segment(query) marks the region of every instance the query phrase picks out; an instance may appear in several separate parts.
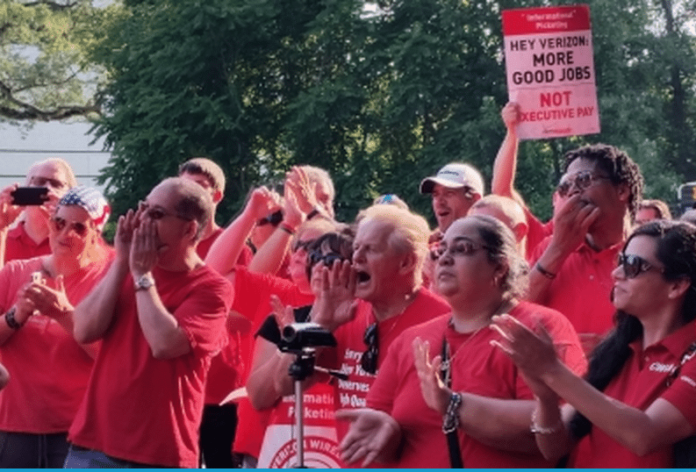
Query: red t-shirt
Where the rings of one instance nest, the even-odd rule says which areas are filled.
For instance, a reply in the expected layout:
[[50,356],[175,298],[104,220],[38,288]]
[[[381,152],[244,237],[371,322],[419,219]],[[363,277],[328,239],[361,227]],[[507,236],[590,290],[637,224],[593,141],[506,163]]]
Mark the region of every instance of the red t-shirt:
[[[661,341],[642,350],[642,341],[638,340],[630,345],[632,352],[619,374],[612,380],[604,391],[606,395],[622,402],[629,406],[645,411],[656,399],[661,398],[668,401],[682,413],[692,426],[696,429],[696,358],[686,361],[681,368],[677,377],[669,387],[667,382],[672,370],[680,365],[681,358],[691,343],[696,341],[696,322],[691,322],[670,335]],[[637,456],[596,426],[592,426],[590,433],[579,442],[571,458],[572,468],[673,468],[673,445],[663,447],[642,457]]]
[[[218,228],[209,236],[198,243],[195,250],[201,259],[205,259],[212,245],[223,232],[225,228]],[[253,252],[247,244],[244,244],[241,251],[236,264],[241,265],[248,266],[253,257]]]
[[553,230],[553,219],[552,219],[546,223],[542,223],[528,208],[524,207],[524,212],[526,217],[528,229],[526,244],[526,251],[527,259],[529,260],[537,246],[546,238],[552,234]]
[[206,238],[199,241],[196,247],[196,251],[201,259],[205,259],[212,245],[219,236],[223,233],[223,228],[220,227],[212,233]]
[[[349,375],[349,380],[337,380],[335,384],[336,407],[342,409],[352,409],[365,407],[367,395],[375,379],[375,375],[365,372],[360,365],[360,358],[367,348],[363,340],[365,331],[375,320],[371,305],[361,300],[354,320],[338,328],[334,334],[337,340],[337,348],[333,350],[324,350],[326,357],[322,356],[317,362],[320,365],[328,365]],[[383,321],[378,324],[378,341],[379,345],[378,364],[380,370],[390,346],[404,330],[449,312],[451,308],[442,298],[422,287],[413,301],[402,314]],[[351,425],[345,421],[337,421],[337,432],[339,444]]]
[[[404,441],[400,459],[389,467],[406,468],[450,468],[446,438],[442,431],[442,416],[427,406],[423,398],[412,352],[412,341],[417,337],[429,342],[431,359],[441,353],[443,340],[447,338],[452,354],[452,389],[494,398],[507,399],[531,399],[533,395],[511,360],[499,349],[490,345],[490,341],[500,337],[496,331],[486,328],[467,334],[458,333],[449,325],[450,315],[444,315],[407,331],[393,343],[367,398],[368,407],[386,411],[401,425]],[[578,374],[584,373],[586,360],[575,331],[561,313],[527,302],[520,302],[509,314],[531,327],[540,320],[554,340],[563,361]],[[495,449],[467,436],[459,429],[460,446],[463,462],[467,468],[547,467],[551,465],[538,456],[513,453]]]
[[[220,353],[212,359],[207,379],[205,393],[205,404],[217,405],[233,390],[242,385],[243,369],[238,352],[238,332],[228,326],[228,332],[229,342],[226,347],[222,349]],[[219,228],[205,239],[200,241],[196,248],[198,255],[204,260],[210,248],[215,241],[223,232],[223,228]],[[237,260],[237,265],[247,266],[253,257],[253,253],[250,247],[245,244]]]
[[37,244],[26,232],[24,227],[25,222],[21,221],[15,227],[8,231],[6,242],[5,259],[6,263],[12,260],[24,259],[28,259],[43,255],[47,255],[51,253],[48,237]]
[[[295,307],[310,305],[314,302],[314,295],[301,293],[296,285],[286,279],[269,274],[261,274],[249,272],[245,267],[237,266],[235,273],[235,291],[237,295],[231,308],[241,314],[251,322],[251,330],[247,334],[240,336],[238,345],[240,362],[245,366],[242,384],[246,382],[253,352],[253,333],[257,332],[262,323],[271,312],[270,298],[271,294],[277,295],[283,304]],[[244,454],[258,458],[267,424],[269,419],[270,409],[259,412],[252,407],[248,399],[244,398],[238,403],[238,425],[232,450],[236,453]]]
[[[613,282],[611,274],[616,266],[617,256],[623,246],[623,242],[614,245],[600,252],[595,251],[585,243],[567,257],[548,290],[546,298],[540,303],[563,313],[570,320],[579,335],[590,333],[603,336],[613,327],[613,316],[615,309],[610,299]],[[532,258],[534,262],[538,260],[551,242],[550,236],[537,247]]]
[[225,322],[233,296],[231,284],[206,265],[189,272],[169,272],[156,267],[153,272],[159,295],[164,305],[177,320],[190,342],[191,350],[188,354],[171,359],[155,359],[145,338],[138,319],[133,279],[130,275],[125,278],[118,297],[114,319],[104,337],[85,396],[69,434],[70,441],[80,446],[101,451],[109,456],[150,465],[198,468],[198,430],[202,414],[204,385],[211,358],[226,343]]
[[[12,377],[10,382],[0,393],[0,430],[6,431],[39,434],[66,432],[73,420],[86,389],[93,361],[60,324],[48,316],[37,314],[29,318],[24,326],[13,334],[0,348],[3,363]],[[43,256],[27,260],[16,260],[9,263],[0,270],[0,312],[5,312],[16,303],[18,290],[31,280],[31,273],[41,270]],[[95,262],[71,275],[64,277],[64,286],[68,300],[76,306],[101,278],[109,264],[109,260]],[[46,285],[55,288],[55,281],[47,278]]]

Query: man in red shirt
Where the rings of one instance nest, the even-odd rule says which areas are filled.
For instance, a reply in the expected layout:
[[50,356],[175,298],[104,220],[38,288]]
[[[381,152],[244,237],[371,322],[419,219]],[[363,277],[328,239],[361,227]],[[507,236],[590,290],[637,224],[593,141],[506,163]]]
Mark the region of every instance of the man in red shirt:
[[116,257],[102,281],[74,310],[74,334],[77,341],[83,343],[101,339],[102,343],[86,393],[69,433],[72,445],[64,466],[72,468],[160,466],[194,468],[198,466],[198,432],[204,400],[204,387],[211,358],[226,344],[225,325],[233,291],[229,282],[204,264],[196,252],[196,246],[212,214],[213,203],[209,195],[198,185],[186,179],[173,178],[165,180],[153,189],[137,211],[130,210],[119,219],[115,241]]
[[180,165],[178,176],[195,182],[207,191],[210,195],[214,205],[213,216],[207,224],[203,231],[202,237],[197,246],[197,251],[201,258],[205,258],[210,247],[220,234],[223,229],[217,224],[215,219],[217,206],[224,196],[224,192],[226,180],[223,170],[214,162],[208,158],[197,157],[189,160]]
[[[206,388],[205,405],[200,430],[201,463],[208,468],[231,468],[236,466],[231,449],[237,426],[237,405],[233,403],[222,405],[218,405],[228,393],[237,387],[243,374],[242,368],[237,361],[237,355],[240,333],[229,326],[230,344],[213,358],[209,372]],[[197,156],[181,164],[179,168],[179,177],[195,182],[209,193],[214,204],[213,216],[208,223],[197,246],[197,253],[202,259],[206,257],[212,245],[224,231],[216,222],[216,209],[224,194],[226,179],[222,168],[212,160]],[[247,266],[252,259],[253,253],[249,245],[244,244],[236,264]]]
[[597,144],[569,151],[566,155],[566,172],[562,180],[566,185],[559,189],[567,199],[555,216],[553,234],[537,246],[530,260],[534,262],[530,275],[529,299],[560,311],[569,319],[578,333],[586,352],[590,352],[612,326],[612,318],[615,310],[610,300],[613,283],[611,273],[616,265],[617,256],[631,228],[642,195],[643,179],[638,166],[627,154],[612,146]]
[[[48,238],[49,229],[48,221],[58,201],[69,189],[77,185],[74,173],[67,162],[58,158],[52,158],[33,164],[27,173],[26,186],[37,187],[45,187],[49,189],[48,198],[43,205],[33,206],[18,206],[12,204],[12,193],[20,186],[16,184],[7,187],[0,192],[0,266],[7,262],[17,259],[27,259],[51,253]],[[20,217],[23,211],[24,216],[13,228],[12,226]]]
[[439,170],[436,176],[425,178],[420,185],[420,194],[431,194],[433,211],[438,223],[438,228],[434,233],[435,237],[444,233],[453,221],[466,216],[472,205],[484,195],[484,183],[481,175],[472,165],[461,163],[450,163]]
[[[340,369],[349,379],[334,382],[335,408],[359,408],[366,405],[366,396],[391,343],[404,330],[450,311],[449,304],[422,286],[422,268],[427,252],[429,229],[426,221],[421,217],[397,206],[377,204],[358,215],[359,222],[354,245],[352,266],[348,261],[333,267],[325,288],[315,302],[311,314],[311,320],[334,332],[338,344],[337,348],[324,350],[317,360],[317,365]],[[293,357],[289,355],[275,357],[253,374],[255,378],[267,380],[247,384],[248,394],[260,408],[271,407],[280,397],[293,393],[293,383],[287,372]],[[339,443],[349,426],[348,422],[339,422],[337,427]]]

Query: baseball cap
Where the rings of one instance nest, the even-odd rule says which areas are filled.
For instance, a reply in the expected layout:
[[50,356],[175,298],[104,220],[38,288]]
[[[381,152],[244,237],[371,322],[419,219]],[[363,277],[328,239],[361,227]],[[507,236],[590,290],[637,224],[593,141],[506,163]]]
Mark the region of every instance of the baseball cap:
[[425,178],[420,185],[420,194],[426,194],[431,193],[436,183],[448,188],[461,188],[466,187],[471,188],[473,192],[483,196],[484,192],[484,185],[482,176],[473,166],[461,163],[450,163],[440,169],[436,176]]
[[110,213],[110,207],[101,193],[95,188],[84,186],[78,186],[70,189],[66,193],[59,201],[59,205],[66,206],[74,205],[83,208],[88,214],[98,231],[102,231]]

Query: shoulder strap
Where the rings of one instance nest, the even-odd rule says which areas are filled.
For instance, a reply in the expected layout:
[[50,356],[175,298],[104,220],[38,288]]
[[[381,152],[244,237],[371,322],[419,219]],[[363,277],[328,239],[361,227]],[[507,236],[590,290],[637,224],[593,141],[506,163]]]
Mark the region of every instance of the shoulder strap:
[[[692,435],[674,444],[673,449],[673,467],[678,468],[692,468],[696,467],[696,435]],[[696,356],[696,340],[686,349],[681,358],[680,363],[669,376],[667,383],[669,386],[678,376],[682,366],[688,361]]]
[[[446,436],[451,467],[454,468],[463,468],[463,460],[462,460],[458,434],[456,428],[452,431],[445,434]],[[440,372],[442,380],[448,388],[451,388],[451,371],[449,351],[449,345],[446,339],[443,339],[441,354],[441,358],[442,360]]]
[[685,363],[691,359],[696,356],[696,341],[693,341],[688,347],[682,355],[680,361],[679,365],[675,368],[669,376],[667,380],[667,386],[671,385],[678,376],[680,372],[681,368]]

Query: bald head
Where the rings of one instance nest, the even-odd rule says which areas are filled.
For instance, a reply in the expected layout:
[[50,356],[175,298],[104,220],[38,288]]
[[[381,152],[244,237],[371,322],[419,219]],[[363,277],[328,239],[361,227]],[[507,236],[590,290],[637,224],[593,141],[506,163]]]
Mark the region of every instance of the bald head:
[[48,187],[54,191],[58,196],[62,196],[67,190],[76,186],[77,182],[73,171],[69,164],[64,160],[59,158],[50,158],[45,160],[37,162],[32,165],[27,173],[26,182],[28,186]]
[[198,223],[198,229],[196,235],[196,240],[200,239],[207,224],[213,218],[214,208],[214,204],[210,195],[205,189],[195,182],[186,178],[176,177],[165,179],[152,190],[151,194],[156,193],[163,193],[170,199],[173,209],[179,217],[186,220],[195,221]]
[[514,200],[510,198],[498,195],[491,194],[484,197],[477,201],[469,211],[469,215],[487,215],[497,219],[513,231],[516,240],[519,246],[528,233],[528,227],[526,217],[523,208]]

